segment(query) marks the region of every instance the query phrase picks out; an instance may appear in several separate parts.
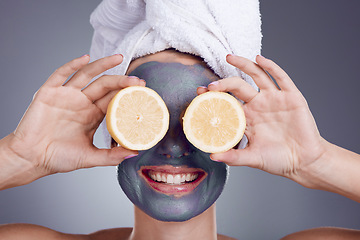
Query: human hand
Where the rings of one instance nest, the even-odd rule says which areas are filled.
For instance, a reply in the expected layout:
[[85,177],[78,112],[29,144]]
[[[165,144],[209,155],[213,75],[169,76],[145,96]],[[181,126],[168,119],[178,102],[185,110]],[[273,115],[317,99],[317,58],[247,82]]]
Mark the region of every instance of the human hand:
[[[247,166],[261,169],[270,173],[287,177],[300,182],[304,181],[297,176],[298,171],[314,162],[324,153],[325,149],[324,144],[325,140],[320,136],[315,122],[305,99],[287,74],[277,65],[272,61],[261,56],[257,56],[256,63],[242,57],[231,55],[227,55],[227,62],[238,68],[247,74],[251,76],[260,89],[259,93],[242,79],[238,77],[233,77],[220,80],[212,83],[207,87],[202,87],[198,88],[198,95],[207,91],[225,91],[233,93],[235,96],[245,102],[243,106],[247,122],[245,133],[249,141],[248,146],[244,149],[232,149],[224,153],[211,154],[211,159],[224,162],[229,165],[234,166]],[[280,88],[279,90],[267,73],[263,70],[266,70],[276,81]]]
[[[120,76],[116,75],[110,76],[105,75],[88,85],[94,77],[121,63],[123,58],[120,54],[103,58],[89,64],[89,55],[72,60],[55,71],[34,96],[33,100],[14,133],[11,137],[9,146],[15,155],[31,163],[39,174],[36,178],[59,172],[68,172],[76,169],[119,164],[125,157],[137,154],[137,152],[118,147],[110,149],[98,149],[93,144],[93,137],[95,132],[105,115],[108,103],[118,90],[127,86],[136,85],[144,86],[146,82],[135,77]],[[74,73],[75,73],[66,83],[64,82]]]

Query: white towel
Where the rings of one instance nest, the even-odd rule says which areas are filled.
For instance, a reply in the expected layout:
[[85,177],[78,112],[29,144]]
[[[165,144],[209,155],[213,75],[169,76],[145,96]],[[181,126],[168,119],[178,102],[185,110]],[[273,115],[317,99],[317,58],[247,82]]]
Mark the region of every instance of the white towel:
[[[260,54],[261,44],[261,22],[258,0],[134,0],[103,0],[91,15],[90,21],[95,30],[90,53],[92,60],[118,53],[124,54],[124,60],[122,64],[106,72],[106,74],[113,74],[124,75],[133,59],[170,48],[174,48],[180,52],[189,53],[202,57],[213,71],[222,78],[234,76],[240,76],[255,88],[257,87],[251,78],[226,62],[226,54],[233,54],[239,55],[254,61],[256,56]],[[110,146],[110,135],[105,131],[107,145]],[[241,149],[246,146],[247,140],[243,139],[240,145]]]

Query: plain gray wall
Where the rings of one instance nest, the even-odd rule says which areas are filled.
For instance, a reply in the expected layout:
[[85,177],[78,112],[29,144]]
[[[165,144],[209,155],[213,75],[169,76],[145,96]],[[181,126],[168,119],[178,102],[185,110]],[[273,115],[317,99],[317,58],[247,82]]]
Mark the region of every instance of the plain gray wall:
[[[305,0],[299,1],[277,0],[261,0],[261,7],[263,26],[263,55],[273,59],[287,71],[307,99],[323,137],[336,144],[359,153],[360,119],[359,109],[360,97],[360,79],[358,75],[360,50],[360,2],[356,0]],[[50,1],[46,0],[0,0],[0,108],[1,116],[0,137],[4,137],[15,129],[35,92],[55,69],[70,60],[89,52],[92,34],[92,29],[89,23],[89,15],[101,0]],[[327,226],[334,226],[360,229],[360,204],[341,196],[329,192],[307,189],[287,179],[245,167],[232,167],[229,181],[224,192],[217,202],[218,232],[241,239],[277,239],[292,232],[314,227]],[[132,226],[133,219],[132,206],[117,184],[115,167],[102,167],[49,176],[24,186],[6,190],[0,192],[0,223],[24,222],[42,225],[60,231],[72,233],[87,233],[105,228]],[[96,142],[101,147],[101,142],[97,136]]]

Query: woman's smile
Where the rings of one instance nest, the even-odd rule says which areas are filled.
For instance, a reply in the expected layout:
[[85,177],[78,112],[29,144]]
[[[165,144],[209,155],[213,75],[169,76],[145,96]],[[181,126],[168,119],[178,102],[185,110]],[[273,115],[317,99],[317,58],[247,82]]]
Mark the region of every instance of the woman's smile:
[[145,166],[141,167],[138,173],[153,189],[161,193],[169,195],[173,195],[176,197],[180,197],[191,192],[207,177],[207,173],[203,169],[199,168],[192,168],[185,166],[180,166],[165,165],[161,166]]

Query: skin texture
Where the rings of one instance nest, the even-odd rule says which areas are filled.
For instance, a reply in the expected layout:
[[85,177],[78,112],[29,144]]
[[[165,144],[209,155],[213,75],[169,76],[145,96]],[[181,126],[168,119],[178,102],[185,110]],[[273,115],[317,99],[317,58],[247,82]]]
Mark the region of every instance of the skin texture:
[[[170,115],[170,122],[169,129],[166,135],[156,146],[146,151],[140,152],[138,156],[124,161],[118,166],[118,180],[123,190],[132,202],[143,211],[153,218],[163,221],[186,221],[200,214],[212,205],[220,195],[225,185],[227,177],[227,168],[225,164],[210,160],[209,155],[193,147],[187,140],[182,129],[182,115],[188,105],[196,95],[196,88],[200,85],[206,85],[218,78],[210,70],[203,65],[199,64],[191,65],[184,65],[180,63],[164,63],[151,61],[140,65],[129,74],[145,80],[148,87],[156,91],[164,100],[168,108]],[[141,175],[140,168],[144,166],[167,166],[180,167],[199,168],[205,171],[207,175],[203,181],[190,193],[180,196],[173,194],[165,194],[155,190],[149,185]]]
[[[215,84],[197,88],[198,94],[208,91],[229,91],[245,102],[244,108],[248,123],[246,133],[249,139],[249,146],[242,150],[231,150],[225,153],[211,155],[214,160],[226,162],[228,165],[256,167],[270,173],[288,177],[304,186],[338,193],[358,201],[360,194],[358,186],[352,183],[359,183],[359,155],[331,144],[321,138],[306,102],[287,74],[271,60],[258,56],[255,63],[238,56],[228,56],[226,61],[252,76],[260,88],[260,94],[238,78],[221,79]],[[94,76],[122,62],[122,57],[118,55],[105,58],[90,64],[88,56],[76,59],[59,68],[38,91],[15,132],[0,141],[0,189],[23,185],[50,174],[95,166],[118,165],[126,156],[135,153],[118,147],[108,150],[96,149],[92,144],[92,137],[104,114],[107,104],[117,91],[124,87],[134,85],[145,85],[144,81],[124,76],[103,76],[83,90],[82,89]],[[0,226],[0,239],[132,239],[229,239],[216,234],[215,209],[213,205],[202,213],[185,222],[164,222],[153,219],[135,206],[135,223],[133,229],[124,228],[103,230],[90,235],[65,234],[40,226],[25,224],[9,224]],[[356,230],[329,228],[320,228],[303,231],[290,235],[286,239],[360,239],[360,232]],[[191,56],[170,51],[166,51],[133,61],[130,69],[134,69],[143,63],[151,61],[166,62],[176,61],[185,65],[193,65],[202,61]],[[277,82],[281,90],[275,86],[264,70],[270,73]],[[67,78],[77,71],[67,84],[63,85]],[[312,147],[306,147],[310,140]],[[78,121],[72,121],[75,115]],[[294,125],[301,126],[294,129]]]

